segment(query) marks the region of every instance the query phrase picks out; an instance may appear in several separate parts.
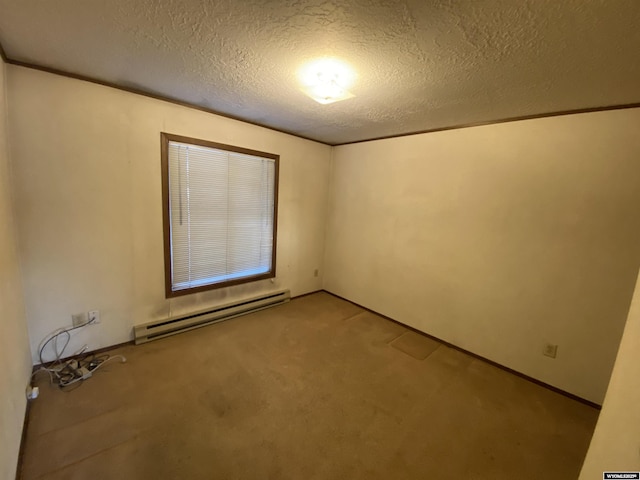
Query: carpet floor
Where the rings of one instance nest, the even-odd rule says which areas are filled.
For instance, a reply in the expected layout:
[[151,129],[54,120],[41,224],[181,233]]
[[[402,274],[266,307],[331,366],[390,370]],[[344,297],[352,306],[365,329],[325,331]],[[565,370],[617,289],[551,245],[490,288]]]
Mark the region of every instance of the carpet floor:
[[196,480],[421,479],[576,480],[598,417],[598,411],[414,332],[322,291],[277,307],[140,346],[129,345],[108,353],[126,355],[127,363],[110,362],[74,390],[64,392],[48,385],[47,375],[37,375],[42,394],[31,406],[21,469],[23,480],[74,480],[183,479]]

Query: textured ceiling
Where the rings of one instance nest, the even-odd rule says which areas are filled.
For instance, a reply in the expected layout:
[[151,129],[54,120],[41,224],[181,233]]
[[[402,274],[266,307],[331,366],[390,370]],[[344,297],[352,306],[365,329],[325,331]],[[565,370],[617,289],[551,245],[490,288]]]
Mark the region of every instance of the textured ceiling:
[[[640,102],[640,0],[356,0],[341,2],[302,0],[132,0],[0,0],[0,41],[9,60],[51,68],[153,93],[331,144],[479,122],[560,111]],[[337,57],[351,64],[358,74],[352,89],[355,98],[324,106],[315,102],[300,91],[295,73],[305,61],[324,56]]]

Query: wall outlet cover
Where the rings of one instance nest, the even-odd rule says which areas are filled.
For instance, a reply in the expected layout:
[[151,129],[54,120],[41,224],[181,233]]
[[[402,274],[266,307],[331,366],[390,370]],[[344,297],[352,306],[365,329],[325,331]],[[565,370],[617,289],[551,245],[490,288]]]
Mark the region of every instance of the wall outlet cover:
[[88,312],[88,318],[89,322],[93,324],[100,323],[100,314],[99,310],[93,310]]

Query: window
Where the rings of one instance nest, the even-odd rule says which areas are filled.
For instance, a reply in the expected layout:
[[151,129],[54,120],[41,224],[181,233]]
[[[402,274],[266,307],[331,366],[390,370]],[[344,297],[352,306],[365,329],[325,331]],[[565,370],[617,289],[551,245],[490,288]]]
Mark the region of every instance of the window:
[[268,278],[275,277],[278,173],[279,156],[227,145],[162,133],[162,177],[165,265],[165,296],[170,297]]

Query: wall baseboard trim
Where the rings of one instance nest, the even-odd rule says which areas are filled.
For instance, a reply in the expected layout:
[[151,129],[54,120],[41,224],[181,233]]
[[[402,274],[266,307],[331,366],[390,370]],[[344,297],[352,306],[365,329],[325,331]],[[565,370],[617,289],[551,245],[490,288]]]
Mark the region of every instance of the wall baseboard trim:
[[[18,458],[16,469],[16,480],[22,480],[22,469],[27,432],[29,424],[31,404],[34,400],[27,400],[24,419]],[[77,359],[88,355],[104,353],[129,345],[134,345],[133,339],[130,341],[105,347],[80,354],[67,357],[61,360]],[[39,370],[42,366],[50,366],[55,362],[48,362],[44,364],[35,364],[32,368],[32,374]],[[30,384],[34,383],[31,376]]]
[[601,411],[601,405],[571,393],[515,370],[455,345],[389,317],[327,290],[323,289],[322,291],[335,297],[348,302],[356,306],[406,328],[414,332],[443,344],[448,347],[468,355],[521,378],[583,404]]
[[[81,358],[87,355],[95,354],[99,354],[106,353],[113,350],[130,345],[133,346],[135,345],[134,340],[129,341],[104,347],[94,350],[81,353],[81,354],[69,356],[60,360],[64,361]],[[325,291],[321,289],[290,297],[290,300],[293,300],[316,294]],[[51,366],[54,362],[47,362],[43,364],[35,364],[32,369],[32,373],[34,373],[39,369],[44,366],[45,367]]]
[[[78,359],[84,357],[88,355],[105,353],[116,349],[130,345],[134,345],[134,340],[129,341],[100,348],[95,350],[84,352],[80,354],[74,355],[61,359],[61,361],[65,361],[74,359]],[[42,367],[47,367],[51,366],[54,362],[47,362],[43,364],[35,364],[32,369],[32,373],[34,373]]]
[[1,44],[0,45],[0,58],[4,63],[8,63],[8,58],[7,60],[6,54]]
[[291,300],[297,299],[309,296],[316,294],[316,293],[325,292],[325,290],[321,289],[319,289],[317,290],[291,297]]
[[21,480],[23,476],[22,471],[24,452],[26,444],[26,439],[30,416],[31,400],[27,400],[24,417],[21,438],[16,468],[15,480]]

